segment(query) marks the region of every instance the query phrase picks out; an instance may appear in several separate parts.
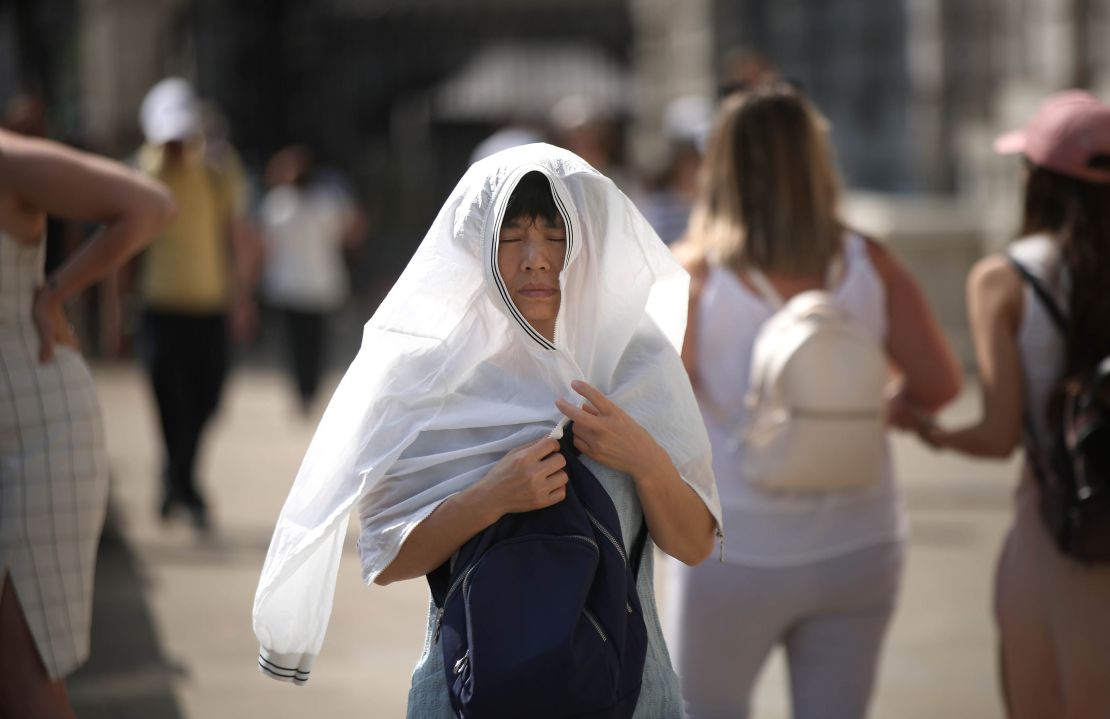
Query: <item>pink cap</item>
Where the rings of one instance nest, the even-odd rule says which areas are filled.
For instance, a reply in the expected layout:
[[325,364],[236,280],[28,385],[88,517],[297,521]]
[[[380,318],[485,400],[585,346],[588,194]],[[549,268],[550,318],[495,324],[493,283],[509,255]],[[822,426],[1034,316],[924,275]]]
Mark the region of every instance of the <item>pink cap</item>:
[[1042,104],[1025,129],[1004,134],[994,141],[994,151],[999,154],[1024,154],[1032,163],[1063,174],[1094,183],[1110,183],[1110,169],[1090,167],[1089,162],[1094,156],[1102,154],[1110,156],[1110,108],[1089,93],[1078,90],[1068,90],[1051,95]]

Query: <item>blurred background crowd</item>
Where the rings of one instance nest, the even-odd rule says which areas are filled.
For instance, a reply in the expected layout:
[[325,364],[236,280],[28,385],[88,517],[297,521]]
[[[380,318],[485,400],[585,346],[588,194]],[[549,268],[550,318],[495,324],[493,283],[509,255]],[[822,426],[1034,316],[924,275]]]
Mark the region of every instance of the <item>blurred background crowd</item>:
[[927,281],[940,317],[962,348],[961,279],[973,258],[1012,237],[1016,178],[990,151],[989,139],[1002,129],[1019,125],[1046,93],[1063,87],[1110,88],[1110,51],[1099,40],[1110,28],[1110,7],[1092,0],[989,0],[930,2],[695,0],[678,6],[658,0],[599,0],[554,2],[331,0],[324,2],[180,0],[10,0],[0,5],[0,93],[8,126],[124,159],[143,142],[138,105],[151,86],[168,75],[185,78],[204,101],[204,130],[211,153],[237,152],[244,170],[247,216],[257,220],[273,178],[266,166],[281,148],[298,144],[315,158],[319,177],[358,208],[346,246],[357,328],[406,262],[446,193],[475,155],[524,139],[545,138],[572,149],[615,179],[646,212],[666,242],[678,234],[697,159],[697,145],[720,93],[776,74],[800,85],[829,119],[841,171],[849,190],[845,213],[851,222],[897,246]]
[[[1014,161],[991,153],[992,138],[1024,123],[1047,93],[1079,87],[1110,98],[1110,4],[1096,0],[330,0],[0,0],[0,125],[19,133],[51,138],[128,162],[168,184],[185,216],[192,201],[211,203],[231,218],[232,250],[219,287],[209,286],[215,265],[148,250],[145,286],[128,270],[69,308],[86,355],[100,358],[96,374],[109,429],[114,505],[98,569],[92,661],[72,689],[79,716],[250,716],[263,700],[238,696],[252,672],[249,599],[276,514],[335,374],[354,357],[363,325],[404,267],[444,199],[471,162],[505,147],[542,140],[568,148],[616,181],[669,245],[685,233],[708,130],[721,96],[776,78],[799,88],[822,110],[845,185],[841,213],[846,223],[891,245],[920,283],[965,367],[973,365],[963,288],[971,264],[1016,237],[1021,191]],[[896,625],[875,716],[974,716],[997,715],[987,592],[1014,471],[973,470],[1002,478],[997,490],[956,488],[963,471],[916,448],[898,450],[915,524],[903,625]],[[318,683],[337,708],[388,695],[375,716],[393,716],[417,649],[392,618],[422,602],[423,586],[367,594],[354,580],[341,584],[336,612],[367,613],[365,629],[332,640],[333,683]],[[216,410],[215,398],[185,409],[159,393],[159,379],[219,396],[229,357],[216,357],[207,377],[198,360],[160,367],[139,339],[160,297],[204,305],[207,291],[230,299],[231,357],[256,372],[232,384],[210,453],[192,467],[201,431]],[[158,523],[184,504],[195,528],[209,527],[193,474],[208,477],[223,541],[199,550]],[[85,241],[92,228],[52,221],[48,237],[48,270]],[[143,405],[193,423],[180,468],[154,414],[132,411]],[[174,153],[199,153],[204,170],[193,184],[164,170]],[[938,675],[954,683],[912,712],[905,700]],[[157,316],[155,330],[194,346],[206,328],[182,329]],[[313,705],[266,687],[270,710]],[[975,645],[966,656],[927,643],[925,635]],[[237,596],[242,616],[225,617],[209,597]],[[944,509],[985,512],[965,525]],[[150,390],[132,362],[146,352]],[[974,557],[953,560],[952,547],[977,547]],[[984,604],[964,611],[968,586]],[[232,626],[233,641],[215,639],[216,627]],[[280,367],[291,370],[278,382],[265,373]]]

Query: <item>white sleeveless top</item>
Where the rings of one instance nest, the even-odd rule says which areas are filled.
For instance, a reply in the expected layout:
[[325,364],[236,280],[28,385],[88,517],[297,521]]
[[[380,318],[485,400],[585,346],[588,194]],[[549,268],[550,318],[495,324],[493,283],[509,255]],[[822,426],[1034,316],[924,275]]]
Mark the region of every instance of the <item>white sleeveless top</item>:
[[[1023,371],[1024,405],[1028,414],[1032,417],[1039,441],[1046,441],[1049,436],[1045,414],[1050,396],[1064,369],[1065,355],[1064,342],[1051,317],[1028,283],[1023,282],[1023,311],[1017,339]],[[1034,235],[1017,240],[1008,248],[1008,254],[1039,279],[1056,302],[1062,312],[1067,313],[1070,285],[1067,272],[1061,261],[1059,244],[1048,235]]]
[[[743,402],[748,390],[752,347],[762,324],[774,314],[774,307],[744,286],[728,268],[712,267],[700,298],[697,332],[700,383],[699,400],[713,450],[713,463],[723,510],[725,534],[723,558],[726,563],[754,566],[787,566],[819,561],[886,542],[900,541],[907,535],[902,499],[894,481],[889,448],[881,481],[861,491],[831,493],[819,497],[773,494],[756,487],[745,475],[744,450],[733,441],[737,427],[747,420]],[[870,261],[865,240],[852,234],[845,239],[845,265],[842,281],[831,293],[845,311],[885,342],[887,309],[884,284]],[[726,412],[731,419],[721,420]]]

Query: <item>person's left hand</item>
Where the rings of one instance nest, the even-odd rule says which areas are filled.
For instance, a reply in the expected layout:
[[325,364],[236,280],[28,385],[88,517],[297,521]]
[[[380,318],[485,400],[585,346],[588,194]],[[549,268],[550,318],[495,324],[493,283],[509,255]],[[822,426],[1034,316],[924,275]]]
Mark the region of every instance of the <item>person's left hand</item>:
[[640,468],[657,461],[662,450],[650,433],[596,388],[583,381],[574,381],[571,387],[587,400],[580,409],[561,399],[556,399],[556,407],[574,423],[574,444],[577,449],[590,458],[615,470],[636,476]]

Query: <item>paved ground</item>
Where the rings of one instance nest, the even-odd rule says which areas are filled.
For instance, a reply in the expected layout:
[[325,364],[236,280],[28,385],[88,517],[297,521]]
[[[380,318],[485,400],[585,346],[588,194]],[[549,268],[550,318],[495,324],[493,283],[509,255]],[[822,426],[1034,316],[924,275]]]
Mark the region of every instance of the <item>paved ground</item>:
[[[184,525],[163,526],[156,520],[157,426],[143,377],[130,367],[102,367],[95,371],[107,419],[109,449],[113,470],[113,521],[102,545],[98,568],[92,661],[69,682],[72,698],[82,719],[207,719],[269,717],[363,717],[389,719],[403,716],[409,673],[421,648],[426,589],[420,581],[369,589],[361,585],[352,540],[343,558],[330,633],[309,685],[299,688],[265,679],[255,668],[256,647],[249,621],[252,597],[272,527],[314,425],[297,414],[282,377],[263,369],[237,372],[230,383],[221,417],[213,429],[201,465],[219,529],[211,539],[199,542]],[[1015,464],[978,463],[932,454],[908,439],[896,443],[898,468],[907,489],[912,521],[912,537],[902,601],[887,645],[872,717],[880,719],[990,719],[1001,716],[994,679],[994,631],[990,618],[990,589],[995,559],[1006,524]],[[786,683],[777,657],[759,683],[756,718],[787,718]],[[965,394],[951,414],[965,418],[975,411],[975,399]]]

